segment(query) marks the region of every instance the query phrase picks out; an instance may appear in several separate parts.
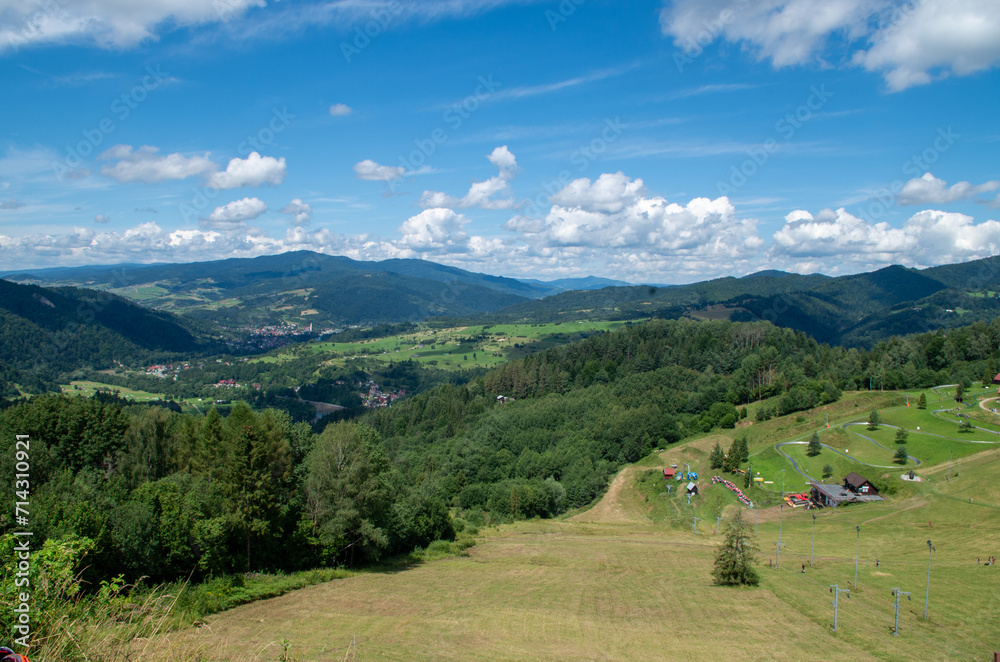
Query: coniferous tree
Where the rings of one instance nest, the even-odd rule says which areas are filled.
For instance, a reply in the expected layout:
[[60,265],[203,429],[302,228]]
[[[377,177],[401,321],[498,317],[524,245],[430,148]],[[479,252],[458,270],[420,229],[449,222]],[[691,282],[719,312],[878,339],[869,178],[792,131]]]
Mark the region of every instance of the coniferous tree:
[[881,417],[879,412],[877,409],[873,409],[869,416],[868,426],[868,430],[877,430],[881,422]]
[[900,464],[904,465],[907,463],[909,456],[905,445],[899,445],[895,453],[894,457],[894,461]]
[[922,410],[926,408],[927,402],[926,395],[922,392],[917,402],[917,408]]
[[718,584],[723,585],[739,585],[758,586],[760,579],[755,567],[757,547],[751,532],[751,528],[748,521],[744,519],[742,509],[739,509],[729,523],[724,541],[717,550],[712,574]]
[[709,456],[710,466],[713,469],[718,469],[723,467],[724,459],[724,454],[719,443],[717,441]]
[[824,465],[823,470],[823,479],[828,478],[833,475],[834,469],[832,465],[828,463]]
[[807,448],[807,455],[814,457],[820,454],[822,450],[821,442],[817,432],[814,432],[809,441]]
[[908,437],[908,430],[902,427],[897,429],[895,436],[895,443],[902,445],[907,443]]
[[737,451],[738,451],[737,466],[748,461],[749,459],[749,451],[747,438],[745,435],[738,440]]

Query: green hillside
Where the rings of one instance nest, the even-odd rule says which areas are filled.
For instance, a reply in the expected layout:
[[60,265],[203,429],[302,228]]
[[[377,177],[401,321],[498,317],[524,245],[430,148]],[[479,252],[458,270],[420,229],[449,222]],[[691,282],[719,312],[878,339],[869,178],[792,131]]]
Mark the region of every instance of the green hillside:
[[61,373],[84,369],[102,369],[111,367],[117,362],[152,362],[181,354],[198,355],[220,350],[221,346],[208,339],[208,329],[197,323],[166,313],[151,311],[113,294],[74,288],[52,289],[0,280],[0,366],[7,365],[5,383],[27,384],[43,380],[53,380]]

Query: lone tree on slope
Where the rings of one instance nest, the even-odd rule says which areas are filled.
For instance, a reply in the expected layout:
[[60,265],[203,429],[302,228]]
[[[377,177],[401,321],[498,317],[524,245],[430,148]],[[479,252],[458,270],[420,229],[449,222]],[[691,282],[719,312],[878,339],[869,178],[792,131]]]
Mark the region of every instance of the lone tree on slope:
[[822,452],[822,446],[817,432],[814,432],[808,443],[807,450],[807,456],[814,457],[818,455]]
[[904,465],[907,463],[909,456],[905,445],[899,445],[895,453],[894,460],[898,464]]
[[759,585],[760,577],[755,567],[757,547],[753,537],[750,533],[750,524],[744,519],[742,509],[738,509],[732,520],[729,522],[725,538],[717,551],[712,574],[717,584],[737,586],[741,585],[754,586]]
[[922,392],[917,402],[917,408],[922,410],[926,409],[927,403],[926,395]]
[[877,430],[881,422],[881,417],[879,412],[877,409],[873,409],[869,416],[868,426],[868,430]]

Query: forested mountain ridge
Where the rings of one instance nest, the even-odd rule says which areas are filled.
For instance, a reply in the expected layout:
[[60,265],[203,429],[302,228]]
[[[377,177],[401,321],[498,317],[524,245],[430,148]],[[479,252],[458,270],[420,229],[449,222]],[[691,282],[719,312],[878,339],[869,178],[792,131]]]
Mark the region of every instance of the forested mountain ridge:
[[181,354],[191,356],[220,351],[224,347],[208,337],[208,330],[196,323],[170,314],[151,311],[110,293],[68,287],[52,289],[0,280],[0,365],[18,374],[16,378],[0,375],[5,382],[31,383],[40,379],[50,380],[60,373],[81,369],[110,367],[115,362],[151,361]]
[[762,320],[810,334],[823,343],[865,347],[894,335],[960,326],[978,320],[990,320],[1000,309],[1000,256],[977,261],[922,270],[892,266],[868,273],[833,278],[816,274],[804,276],[770,271],[739,278],[723,278],[690,285],[659,287],[646,286],[618,287],[586,292],[568,292],[535,301],[521,303],[493,314],[494,319],[509,321],[573,320],[579,317],[619,319],[654,317],[670,319],[688,316],[700,319]]
[[229,325],[270,324],[283,319],[301,324],[362,325],[418,321],[434,316],[482,314],[542,295],[549,291],[514,279],[474,273],[421,260],[394,259],[381,262],[365,262],[306,251],[297,251],[277,255],[185,264],[155,265],[133,265],[46,270],[11,275],[17,280],[47,285],[68,283],[91,288],[107,289],[141,300],[145,306],[191,314],[200,318]]

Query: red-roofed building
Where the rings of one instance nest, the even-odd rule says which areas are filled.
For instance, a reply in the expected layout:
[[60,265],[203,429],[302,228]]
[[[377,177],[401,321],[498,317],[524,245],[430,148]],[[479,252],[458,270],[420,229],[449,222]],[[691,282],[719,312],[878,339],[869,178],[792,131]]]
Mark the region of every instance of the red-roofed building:
[[663,474],[664,478],[669,480],[674,479],[676,471],[673,467],[667,467],[663,469]]

